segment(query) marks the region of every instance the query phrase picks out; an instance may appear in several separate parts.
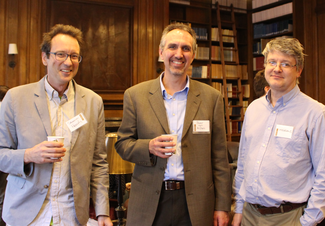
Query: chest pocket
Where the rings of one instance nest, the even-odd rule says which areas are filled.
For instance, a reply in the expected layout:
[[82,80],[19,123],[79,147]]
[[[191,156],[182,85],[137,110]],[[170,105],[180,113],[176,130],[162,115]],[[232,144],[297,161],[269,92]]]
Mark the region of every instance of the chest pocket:
[[294,131],[291,138],[275,137],[276,150],[275,150],[277,155],[285,159],[297,158],[298,157],[303,154],[301,150],[308,150],[308,140],[306,134],[302,131]]

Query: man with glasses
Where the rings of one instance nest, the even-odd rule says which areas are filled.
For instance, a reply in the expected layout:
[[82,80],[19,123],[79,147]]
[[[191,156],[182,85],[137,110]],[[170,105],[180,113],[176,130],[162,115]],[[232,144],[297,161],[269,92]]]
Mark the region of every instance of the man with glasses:
[[301,92],[298,86],[298,80],[303,69],[304,59],[303,47],[297,39],[291,38],[277,38],[268,43],[263,52],[265,59],[265,76],[270,88],[265,97],[256,100],[250,104],[246,112],[240,143],[238,165],[234,186],[236,198],[235,216],[232,225],[236,226],[240,225],[251,226],[261,225],[266,226],[277,225],[293,226],[297,225],[314,226],[324,218],[323,212],[325,208],[325,147],[324,143],[325,125],[324,115],[325,109],[324,105],[314,100]]
[[[85,225],[89,218],[89,203],[91,194],[98,220],[99,226],[112,225],[109,215],[108,186],[108,165],[106,160],[105,139],[105,124],[102,98],[92,91],[77,84],[73,79],[77,72],[82,58],[80,54],[80,46],[82,42],[82,32],[77,28],[67,25],[58,24],[53,27],[50,32],[44,34],[41,47],[43,64],[47,67],[47,74],[39,82],[13,88],[9,90],[2,103],[0,114],[0,170],[9,173],[3,211],[3,218],[8,225]],[[64,136],[64,143],[47,141],[47,136]]]

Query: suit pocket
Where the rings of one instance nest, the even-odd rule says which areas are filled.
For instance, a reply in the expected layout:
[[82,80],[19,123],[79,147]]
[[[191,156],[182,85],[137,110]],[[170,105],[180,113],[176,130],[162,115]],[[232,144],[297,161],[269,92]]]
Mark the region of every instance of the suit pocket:
[[10,174],[7,178],[7,180],[10,185],[15,187],[18,188],[22,189],[24,186],[26,182],[26,179],[11,175]]

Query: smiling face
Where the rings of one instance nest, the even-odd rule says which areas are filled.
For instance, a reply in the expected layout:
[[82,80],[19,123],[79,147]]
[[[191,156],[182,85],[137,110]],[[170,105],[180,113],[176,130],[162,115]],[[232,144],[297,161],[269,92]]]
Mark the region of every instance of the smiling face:
[[278,62],[275,67],[267,63],[265,69],[265,77],[271,89],[271,95],[275,94],[278,96],[282,96],[290,91],[295,87],[297,80],[301,73],[302,69],[297,70],[296,66],[287,68],[282,68],[280,63],[287,63],[291,65],[296,65],[296,61],[294,57],[283,53],[279,51],[274,50],[268,54],[267,58],[267,62],[272,61]]
[[[47,66],[48,81],[51,86],[61,94],[64,92],[68,85],[69,81],[73,79],[73,77],[78,73],[79,62],[73,61],[72,62],[69,56],[65,61],[57,61],[54,54],[50,54],[48,59],[46,53],[42,52],[42,61],[45,66]],[[49,52],[55,53],[60,51],[69,54],[80,54],[80,47],[78,41],[74,38],[68,35],[62,34],[57,34],[51,41],[51,51]]]
[[191,35],[187,32],[179,29],[174,29],[166,35],[164,48],[159,50],[160,57],[163,59],[165,66],[165,75],[168,76],[178,76],[176,77],[186,76],[186,72],[193,60],[195,55],[193,51],[192,42],[193,44],[193,39]]

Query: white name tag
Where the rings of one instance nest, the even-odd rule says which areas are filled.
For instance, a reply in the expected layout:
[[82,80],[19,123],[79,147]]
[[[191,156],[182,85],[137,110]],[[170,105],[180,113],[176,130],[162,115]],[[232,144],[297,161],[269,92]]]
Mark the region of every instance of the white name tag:
[[294,127],[293,126],[277,125],[276,124],[275,136],[278,137],[288,138],[291,139]]
[[80,114],[76,116],[68,121],[66,123],[71,132],[75,131],[76,130],[86,124],[87,124],[87,121],[83,114],[84,113],[80,113]]
[[209,134],[210,132],[210,121],[208,120],[193,120],[193,134]]

